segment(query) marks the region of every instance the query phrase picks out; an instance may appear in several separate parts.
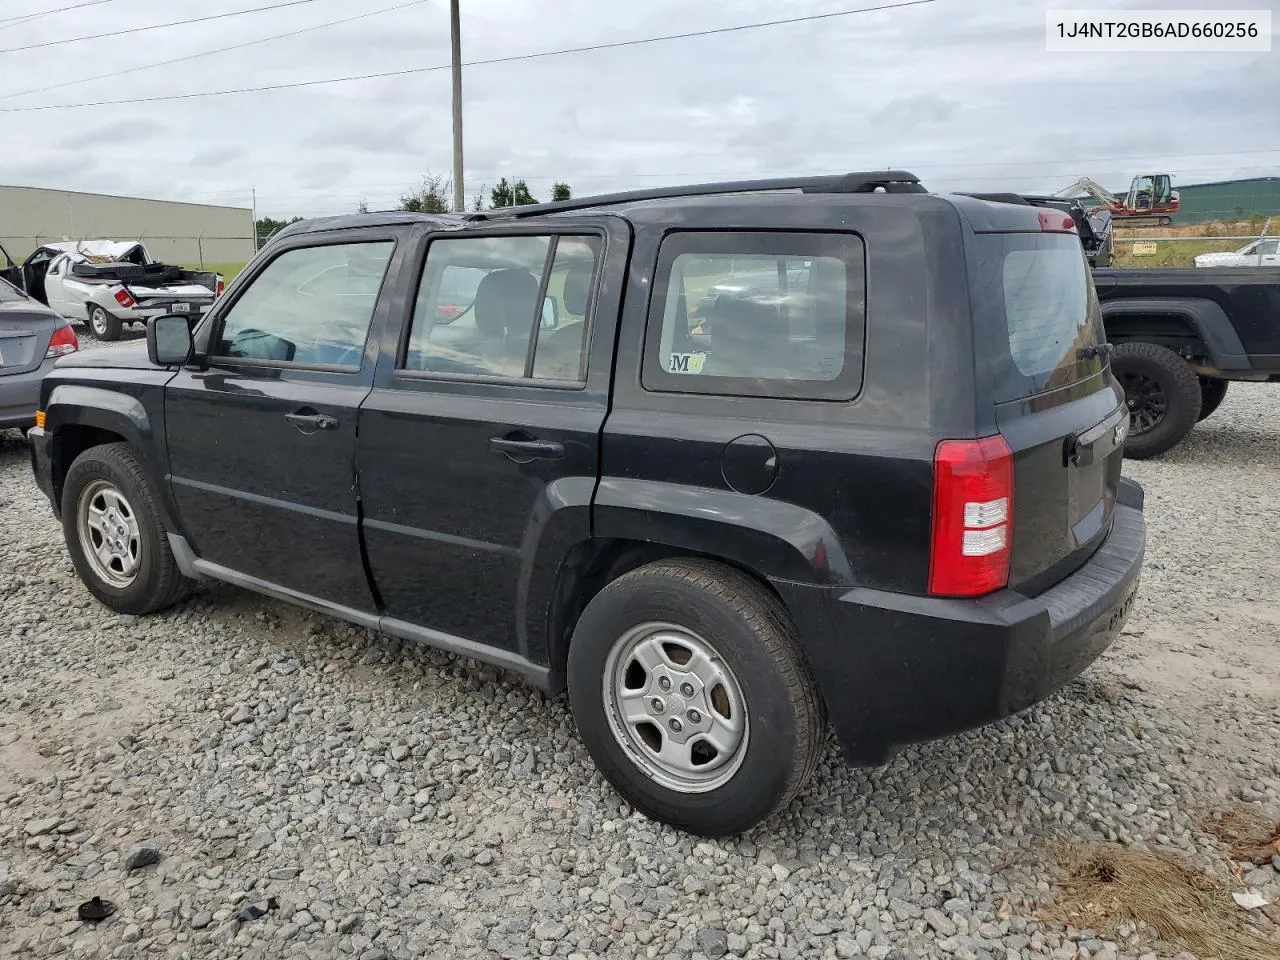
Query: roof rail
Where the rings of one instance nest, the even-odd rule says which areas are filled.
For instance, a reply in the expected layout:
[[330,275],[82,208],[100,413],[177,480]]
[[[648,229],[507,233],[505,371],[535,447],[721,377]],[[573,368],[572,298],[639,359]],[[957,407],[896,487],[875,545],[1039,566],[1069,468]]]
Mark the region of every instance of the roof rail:
[[474,221],[519,218],[572,211],[644,201],[692,197],[795,190],[816,194],[871,193],[881,189],[889,193],[927,193],[916,176],[906,171],[885,170],[847,173],[843,175],[800,178],[782,178],[721,182],[630,191],[536,204],[508,207],[467,214],[466,219]]

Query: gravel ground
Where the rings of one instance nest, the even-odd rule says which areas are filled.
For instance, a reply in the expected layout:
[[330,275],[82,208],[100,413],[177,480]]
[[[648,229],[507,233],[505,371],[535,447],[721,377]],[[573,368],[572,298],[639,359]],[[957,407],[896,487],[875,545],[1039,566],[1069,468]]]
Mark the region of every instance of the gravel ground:
[[[844,768],[832,743],[810,789],[782,816],[735,841],[704,842],[655,825],[626,809],[595,772],[576,738],[566,706],[482,665],[395,642],[225,586],[205,585],[180,608],[143,620],[109,614],[79,585],[16,432],[0,444],[0,956],[260,958],[572,957],[990,958],[1167,957],[1176,952],[1127,930],[1113,938],[1036,922],[1032,904],[1050,896],[1053,872],[1040,855],[1046,838],[1112,839],[1173,849],[1222,870],[1223,851],[1196,828],[1204,812],[1230,799],[1275,810],[1280,781],[1280,576],[1274,558],[1276,492],[1280,477],[1280,388],[1234,384],[1221,410],[1165,460],[1126,466],[1148,488],[1149,556],[1141,599],[1121,641],[1075,685],[1028,713],[975,733],[910,749],[878,771]],[[76,906],[95,895],[116,903],[116,915],[96,927],[76,920]],[[1244,872],[1238,883],[1280,900],[1280,866]]]

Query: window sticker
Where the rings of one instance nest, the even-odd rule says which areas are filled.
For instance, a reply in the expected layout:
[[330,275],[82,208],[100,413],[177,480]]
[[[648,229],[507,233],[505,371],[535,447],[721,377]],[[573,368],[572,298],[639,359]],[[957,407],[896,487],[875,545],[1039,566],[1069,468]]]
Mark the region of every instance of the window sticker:
[[670,357],[668,371],[674,374],[702,374],[706,358],[706,353],[679,353],[673,352]]

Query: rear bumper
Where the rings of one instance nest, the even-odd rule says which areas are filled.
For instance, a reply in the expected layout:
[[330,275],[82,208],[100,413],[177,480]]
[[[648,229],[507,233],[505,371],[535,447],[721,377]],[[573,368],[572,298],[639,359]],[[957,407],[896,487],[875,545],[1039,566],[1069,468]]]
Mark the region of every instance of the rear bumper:
[[1124,480],[1108,538],[1084,566],[1051,589],[1033,598],[1007,589],[977,600],[956,600],[911,596],[857,588],[852,590],[776,584],[793,612],[836,732],[851,764],[868,765],[883,763],[905,744],[929,740],[999,720],[1037,703],[1075,678],[1111,644],[1127,619],[1138,588],[1145,547],[1142,488]]
[[45,359],[39,367],[28,372],[0,377],[0,429],[11,428],[25,428],[34,425],[39,402],[41,381],[46,373],[53,368],[56,359]]

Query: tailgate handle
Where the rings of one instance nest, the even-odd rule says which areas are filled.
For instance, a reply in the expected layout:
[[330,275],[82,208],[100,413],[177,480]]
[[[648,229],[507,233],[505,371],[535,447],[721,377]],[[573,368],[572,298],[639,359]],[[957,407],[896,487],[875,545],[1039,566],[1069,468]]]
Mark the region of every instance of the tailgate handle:
[[1109,435],[1112,440],[1111,450],[1118,446],[1123,442],[1129,417],[1127,407],[1120,407],[1117,411],[1095,426],[1066,438],[1064,442],[1064,466],[1071,464],[1079,466],[1087,466],[1096,460],[1096,444]]

